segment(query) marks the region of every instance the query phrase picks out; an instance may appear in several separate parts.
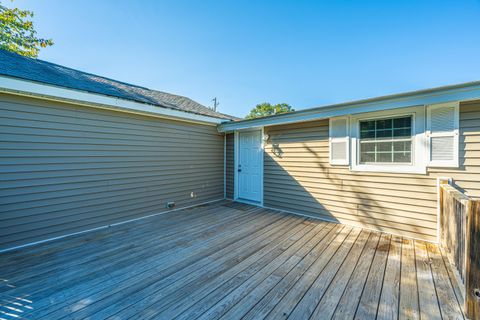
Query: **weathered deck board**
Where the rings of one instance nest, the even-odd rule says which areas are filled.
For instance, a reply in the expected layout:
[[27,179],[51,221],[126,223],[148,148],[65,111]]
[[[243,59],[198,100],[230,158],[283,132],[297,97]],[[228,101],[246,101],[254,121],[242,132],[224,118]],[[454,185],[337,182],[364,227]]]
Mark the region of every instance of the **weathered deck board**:
[[410,239],[404,239],[402,247],[402,256],[401,277],[400,290],[399,313],[399,319],[420,319],[419,308],[418,289],[417,285],[415,261],[414,246],[414,241]]
[[401,268],[402,239],[397,236],[392,236],[390,244],[382,290],[377,313],[377,317],[381,319],[398,319],[399,294],[400,290]]
[[269,319],[366,318],[391,319],[420,317],[424,319],[462,319],[463,315],[450,270],[436,245],[381,233],[349,227],[246,205],[237,206],[226,201],[186,209],[6,253],[0,255],[0,319],[7,319],[210,319]]
[[360,258],[357,264],[350,280],[347,285],[335,311],[333,318],[338,320],[342,319],[353,319],[355,315],[362,293],[366,281],[370,270],[380,237],[380,235],[376,233],[372,233]]
[[382,234],[380,238],[370,270],[362,294],[358,308],[355,317],[357,319],[370,319],[376,316],[381,290],[383,285],[386,263],[388,255],[390,239],[390,235]]

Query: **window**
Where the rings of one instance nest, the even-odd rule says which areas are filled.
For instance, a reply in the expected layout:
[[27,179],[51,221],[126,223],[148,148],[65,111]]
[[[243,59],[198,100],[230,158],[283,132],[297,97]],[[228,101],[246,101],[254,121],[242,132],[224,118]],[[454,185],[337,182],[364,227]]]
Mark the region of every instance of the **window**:
[[[380,110],[350,115],[348,119],[342,123],[348,123],[349,129],[346,134],[341,130],[343,126],[339,125],[338,118],[331,118],[330,128],[330,144],[331,161],[350,157],[350,161],[342,162],[349,163],[351,171],[427,174],[427,166],[434,167],[459,167],[459,106],[458,102],[450,102],[425,106],[421,105],[388,110]],[[349,149],[342,153],[344,149],[335,144],[343,141],[338,138],[349,139]]]
[[389,118],[359,121],[360,137],[359,142],[360,164],[412,164],[412,116],[404,116],[402,117]]
[[349,121],[351,138],[350,169],[356,171],[398,173],[411,173],[426,174],[428,155],[426,151],[427,141],[425,133],[426,125],[426,107],[422,105],[397,109],[377,111],[352,115]]

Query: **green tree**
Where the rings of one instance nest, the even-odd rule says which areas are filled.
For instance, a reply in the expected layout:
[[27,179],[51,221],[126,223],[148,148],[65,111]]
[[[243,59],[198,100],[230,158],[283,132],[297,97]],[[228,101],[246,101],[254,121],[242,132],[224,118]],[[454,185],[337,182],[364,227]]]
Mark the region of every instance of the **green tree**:
[[282,113],[286,113],[290,112],[295,111],[291,106],[285,103],[282,103],[274,105],[270,104],[271,103],[263,102],[265,103],[257,104],[250,112],[246,117],[248,119],[258,118]]
[[40,48],[44,48],[53,45],[53,39],[46,39],[37,37],[37,33],[31,20],[35,14],[31,11],[14,8],[10,9],[0,3],[0,48],[6,50],[14,52],[29,57],[37,58]]

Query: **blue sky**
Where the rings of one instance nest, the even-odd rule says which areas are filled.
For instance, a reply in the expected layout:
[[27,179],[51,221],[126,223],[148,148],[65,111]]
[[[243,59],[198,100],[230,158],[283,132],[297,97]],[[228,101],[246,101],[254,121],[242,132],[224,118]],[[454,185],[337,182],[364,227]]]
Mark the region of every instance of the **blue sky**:
[[211,105],[212,97],[219,97],[220,111],[242,117],[258,103],[266,101],[273,103],[286,102],[298,109],[345,101],[475,80],[480,80],[480,0],[449,1],[238,1],[106,1],[16,0],[12,3],[3,1],[7,5],[33,10],[36,14],[35,21],[39,35],[54,38],[55,45],[42,51],[39,58],[71,67],[154,89],[188,96],[205,105]]

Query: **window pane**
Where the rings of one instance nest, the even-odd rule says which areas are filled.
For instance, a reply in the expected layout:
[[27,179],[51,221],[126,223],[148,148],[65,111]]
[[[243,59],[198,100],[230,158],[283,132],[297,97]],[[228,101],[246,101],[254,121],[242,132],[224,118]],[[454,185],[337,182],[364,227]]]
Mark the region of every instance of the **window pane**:
[[406,117],[402,118],[398,118],[393,120],[393,124],[394,128],[398,128],[411,127],[411,117]]
[[360,162],[362,163],[375,162],[375,154],[373,153],[366,153],[362,152],[360,158]]
[[392,149],[393,143],[394,142],[377,142],[377,149],[375,149],[379,152],[392,152],[393,148]]
[[379,138],[392,138],[392,130],[390,129],[386,129],[388,130],[377,130],[376,133],[376,137]]
[[361,139],[371,139],[375,138],[375,131],[361,131]]
[[368,130],[375,130],[375,121],[363,121],[361,122],[360,123],[360,129],[361,131]]
[[393,134],[395,138],[410,138],[411,136],[411,129],[409,128],[407,129],[395,129]]
[[375,145],[376,143],[369,142],[367,143],[362,143],[361,146],[361,152],[374,152],[375,150]]
[[378,130],[387,129],[391,129],[392,127],[392,119],[387,119],[385,120],[377,120],[376,123],[376,129]]
[[399,163],[410,163],[411,161],[411,154],[410,152],[407,152],[403,153],[394,153],[394,162]]
[[376,162],[381,162],[385,163],[392,162],[392,153],[390,152],[386,153],[377,153]]
[[393,143],[394,151],[411,151],[411,141],[398,141],[400,142],[395,142]]

